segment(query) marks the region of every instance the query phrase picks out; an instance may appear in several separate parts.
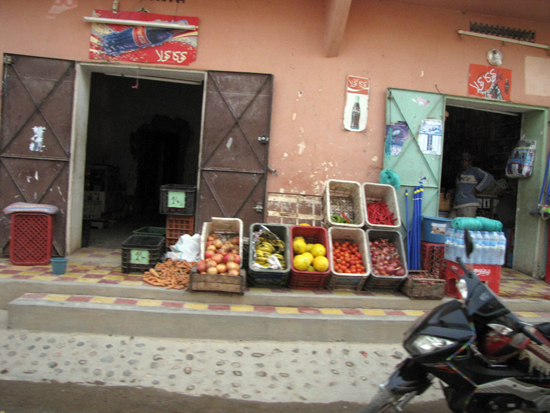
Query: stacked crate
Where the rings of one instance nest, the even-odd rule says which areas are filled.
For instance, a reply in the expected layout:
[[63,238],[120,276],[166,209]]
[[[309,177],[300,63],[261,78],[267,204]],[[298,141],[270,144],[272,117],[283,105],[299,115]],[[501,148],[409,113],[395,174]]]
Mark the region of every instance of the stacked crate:
[[421,269],[428,272],[437,278],[441,279],[445,278],[444,264],[445,248],[445,244],[435,243],[431,243],[426,241],[421,241]]
[[194,221],[196,194],[196,186],[186,185],[170,184],[161,186],[160,191],[160,213],[167,215],[166,222],[166,249],[169,250],[171,245],[175,245],[181,236],[186,234],[190,235],[194,235]]

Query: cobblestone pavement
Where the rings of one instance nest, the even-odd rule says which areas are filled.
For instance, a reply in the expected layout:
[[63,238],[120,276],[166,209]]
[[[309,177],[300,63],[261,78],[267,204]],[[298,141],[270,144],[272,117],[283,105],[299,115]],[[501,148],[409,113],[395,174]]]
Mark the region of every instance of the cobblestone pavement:
[[[339,401],[366,403],[376,391],[378,384],[384,381],[405,354],[402,348],[396,345],[373,345],[353,343],[271,342],[241,342],[147,338],[141,337],[31,332],[2,328],[0,332],[0,380],[45,381],[110,386],[127,386],[159,389],[191,396],[216,396],[228,399],[283,403],[290,402],[315,403],[329,403]],[[442,397],[440,390],[434,389],[422,396],[422,400],[436,400]]]

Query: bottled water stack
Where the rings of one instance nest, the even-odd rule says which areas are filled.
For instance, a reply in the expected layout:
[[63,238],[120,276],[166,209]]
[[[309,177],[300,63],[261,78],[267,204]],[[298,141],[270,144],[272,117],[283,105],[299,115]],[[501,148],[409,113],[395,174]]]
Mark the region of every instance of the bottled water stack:
[[[473,264],[498,265],[503,265],[505,261],[506,245],[506,238],[503,232],[479,231],[470,231],[474,244],[474,251],[469,261]],[[445,254],[444,256],[446,260],[455,261],[459,257],[465,261],[467,260],[464,243],[464,231],[451,228],[447,228],[445,236]]]

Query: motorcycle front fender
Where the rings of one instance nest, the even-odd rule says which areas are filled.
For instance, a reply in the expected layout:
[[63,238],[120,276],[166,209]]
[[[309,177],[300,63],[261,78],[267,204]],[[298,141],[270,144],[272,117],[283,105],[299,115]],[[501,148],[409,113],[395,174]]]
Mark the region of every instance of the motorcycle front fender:
[[423,368],[423,367],[410,358],[407,358],[397,366],[396,370],[389,379],[385,386],[390,391],[395,394],[407,394],[415,391],[418,395],[421,394],[429,388],[432,382],[432,381],[427,372]]

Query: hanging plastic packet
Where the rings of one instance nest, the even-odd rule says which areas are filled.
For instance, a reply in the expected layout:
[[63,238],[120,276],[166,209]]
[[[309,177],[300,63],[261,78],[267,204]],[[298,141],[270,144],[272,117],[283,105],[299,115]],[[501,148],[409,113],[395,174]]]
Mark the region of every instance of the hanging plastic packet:
[[277,270],[284,269],[286,264],[284,261],[284,257],[281,253],[284,249],[284,242],[265,226],[260,225],[260,230],[252,232],[252,242],[253,250],[249,253],[252,253],[253,262],[250,267],[253,269],[272,269]]
[[536,148],[536,141],[532,140],[526,140],[524,135],[516,144],[512,152],[509,157],[506,167],[506,176],[509,178],[526,178],[531,176],[533,171],[533,167]]

